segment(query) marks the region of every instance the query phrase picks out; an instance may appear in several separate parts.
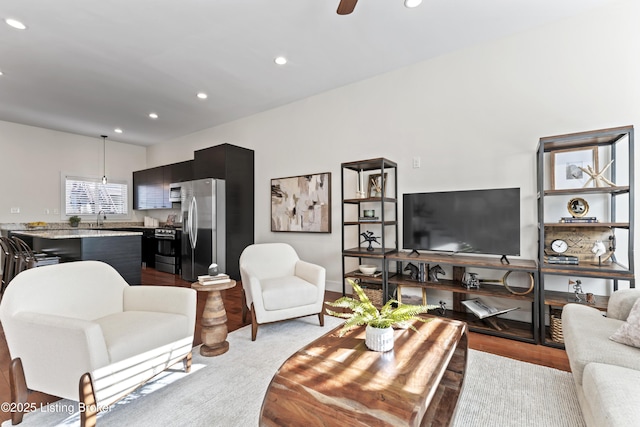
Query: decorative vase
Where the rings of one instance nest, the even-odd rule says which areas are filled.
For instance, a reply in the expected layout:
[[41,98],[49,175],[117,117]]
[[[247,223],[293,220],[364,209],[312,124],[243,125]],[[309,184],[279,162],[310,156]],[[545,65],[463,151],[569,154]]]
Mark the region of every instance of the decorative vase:
[[394,342],[393,327],[383,328],[377,328],[367,325],[365,332],[365,343],[368,348],[374,351],[385,352],[393,349]]

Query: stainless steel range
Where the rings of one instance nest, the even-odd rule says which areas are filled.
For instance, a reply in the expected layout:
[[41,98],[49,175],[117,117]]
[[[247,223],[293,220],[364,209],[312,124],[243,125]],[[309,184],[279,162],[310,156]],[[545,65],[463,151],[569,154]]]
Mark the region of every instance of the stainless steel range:
[[174,227],[155,228],[155,236],[157,243],[155,258],[155,266],[156,270],[174,274],[180,274],[180,245],[181,231]]

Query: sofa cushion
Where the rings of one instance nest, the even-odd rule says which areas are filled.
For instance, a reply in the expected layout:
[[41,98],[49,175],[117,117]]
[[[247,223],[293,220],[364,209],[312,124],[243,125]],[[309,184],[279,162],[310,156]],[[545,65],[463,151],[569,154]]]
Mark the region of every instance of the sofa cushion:
[[634,288],[629,289],[621,289],[614,292],[611,296],[609,300],[607,312],[607,317],[622,320],[626,320],[633,306],[637,299],[640,299],[640,289]]
[[620,320],[604,317],[600,311],[592,307],[579,304],[568,304],[564,306],[562,316],[564,341],[572,372],[577,385],[582,386],[582,377],[585,366],[591,362],[601,362],[640,370],[640,350],[608,339],[624,322]]
[[591,363],[584,368],[583,389],[585,400],[592,418],[586,423],[590,426],[604,427],[608,426],[615,427],[637,426],[640,421],[640,406],[638,399],[640,392],[640,371],[607,364]]
[[127,358],[167,344],[185,338],[188,320],[186,315],[140,311],[127,311],[103,317],[94,321],[101,326],[104,336],[111,363],[121,361]]
[[614,334],[610,336],[610,339],[617,342],[631,346],[640,348],[640,298],[634,304],[629,314],[627,319]]
[[289,276],[270,279],[264,279],[261,281],[263,302],[265,310],[279,310],[302,306],[315,303],[318,299],[318,287],[296,276]]

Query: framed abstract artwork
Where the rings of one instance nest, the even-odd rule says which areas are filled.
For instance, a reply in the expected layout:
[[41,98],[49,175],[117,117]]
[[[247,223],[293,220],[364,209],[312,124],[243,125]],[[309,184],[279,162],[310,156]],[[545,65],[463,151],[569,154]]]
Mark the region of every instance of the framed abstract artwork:
[[331,233],[331,172],[322,173],[274,179],[271,180],[271,232],[298,232]]

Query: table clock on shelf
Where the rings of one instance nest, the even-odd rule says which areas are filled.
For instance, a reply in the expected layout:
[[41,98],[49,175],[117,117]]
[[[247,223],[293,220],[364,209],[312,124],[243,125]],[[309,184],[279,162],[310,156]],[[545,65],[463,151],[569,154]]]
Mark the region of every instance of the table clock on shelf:
[[597,265],[610,264],[616,249],[615,235],[610,227],[596,225],[587,228],[578,226],[574,227],[546,225],[544,248],[544,263],[549,264],[582,265]]

